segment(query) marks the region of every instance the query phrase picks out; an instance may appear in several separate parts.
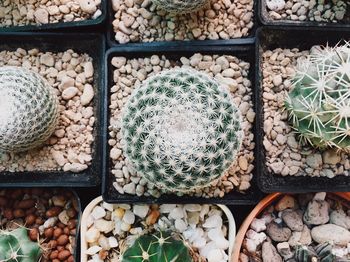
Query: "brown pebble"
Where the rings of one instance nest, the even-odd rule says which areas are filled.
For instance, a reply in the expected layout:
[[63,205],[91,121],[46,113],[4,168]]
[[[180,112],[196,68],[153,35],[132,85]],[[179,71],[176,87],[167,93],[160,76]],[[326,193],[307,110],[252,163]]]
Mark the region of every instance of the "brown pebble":
[[35,223],[35,224],[39,225],[43,225],[44,223],[44,222],[43,218],[40,217],[36,218]]
[[52,260],[57,258],[58,256],[59,251],[57,250],[53,250],[55,251],[52,251],[49,257],[51,260],[52,258]]
[[27,200],[23,200],[18,203],[18,208],[23,209],[28,209],[34,207],[35,203],[35,200],[33,199],[25,199]]
[[30,214],[26,216],[25,220],[25,224],[26,226],[30,226],[34,224],[36,220],[36,216],[32,214]]
[[60,236],[62,235],[63,231],[61,228],[55,228],[53,234],[54,239],[56,239]]
[[3,212],[4,217],[8,220],[12,220],[14,218],[12,210],[10,208],[6,208]]
[[45,228],[44,233],[45,237],[51,239],[53,236],[54,229],[51,227],[46,229]]
[[48,244],[48,247],[52,249],[58,248],[57,247],[57,241],[55,240],[50,240]]
[[73,219],[72,219],[68,221],[67,225],[69,229],[74,229],[76,226],[76,221]]
[[47,211],[46,212],[46,217],[50,218],[51,217],[55,217],[59,215],[59,214],[62,210],[62,208],[57,206],[51,208]]
[[31,230],[30,228],[29,234],[29,238],[33,241],[37,241],[37,240],[39,236],[39,230],[36,228],[32,228]]
[[14,217],[17,218],[21,218],[26,216],[26,215],[23,209],[15,209],[13,212]]
[[67,235],[63,234],[57,238],[57,243],[58,245],[62,245],[62,246],[67,244],[69,240]]
[[66,259],[71,255],[70,251],[66,250],[63,250],[59,252],[58,257],[59,260],[62,261]]

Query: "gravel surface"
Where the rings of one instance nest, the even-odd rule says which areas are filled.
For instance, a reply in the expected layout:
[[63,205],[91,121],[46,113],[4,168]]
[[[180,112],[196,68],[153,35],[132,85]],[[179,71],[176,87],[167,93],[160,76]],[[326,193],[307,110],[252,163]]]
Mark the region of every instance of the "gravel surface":
[[49,1],[45,0],[0,0],[0,27],[49,24],[51,23],[80,21],[90,19],[97,19],[102,13],[100,9],[101,0],[53,0]]
[[190,252],[193,258],[194,262],[213,262],[218,261],[223,262],[228,261],[228,249],[230,244],[228,240],[228,229],[227,219],[221,209],[216,206],[210,205],[196,205],[192,204],[184,205],[167,204],[161,205],[113,205],[103,202],[93,209],[91,213],[87,218],[85,241],[87,242],[87,249],[86,254],[91,261],[119,261],[119,256],[141,235],[148,232],[151,234],[157,230],[161,230],[165,231],[170,230],[177,233],[192,247]]
[[[320,244],[329,243],[328,250],[337,256],[337,260],[333,259],[330,261],[349,261],[350,257],[350,214],[348,204],[345,200],[338,199],[333,195],[321,192],[315,194],[285,195],[261,212],[262,215],[252,220],[250,228],[247,232],[241,248],[240,258],[239,262],[258,261],[274,261],[278,262],[287,261],[303,261],[295,259],[298,247],[302,246],[313,249]],[[320,261],[317,259],[312,259],[308,261]]]
[[79,172],[88,168],[91,163],[92,157],[93,128],[95,119],[94,114],[93,103],[94,91],[92,87],[94,71],[91,57],[86,54],[79,54],[71,50],[59,53],[41,52],[37,49],[25,50],[20,48],[15,51],[4,51],[0,52],[0,66],[21,66],[37,72],[47,80],[55,89],[59,98],[60,108],[60,118],[55,132],[44,147],[18,154],[0,153],[0,171],[27,171],[50,170],[61,170],[75,172]]
[[344,20],[349,3],[346,1],[332,1],[302,0],[261,0],[265,3],[268,17],[273,20],[281,20],[304,21],[329,22],[335,23]]
[[249,188],[252,177],[255,144],[252,129],[255,116],[253,108],[251,83],[248,77],[249,63],[242,61],[235,57],[226,55],[221,56],[217,55],[208,55],[196,54],[189,58],[182,57],[177,61],[169,60],[164,56],[159,56],[155,55],[145,58],[128,59],[124,57],[114,57],[111,62],[114,69],[114,80],[115,84],[110,88],[111,98],[109,107],[111,112],[109,126],[109,137],[110,153],[112,172],[116,179],[114,186],[117,191],[121,194],[129,194],[141,196],[151,196],[159,197],[161,192],[138,174],[127,161],[123,155],[121,142],[120,123],[121,111],[133,89],[139,87],[141,82],[151,75],[166,69],[173,68],[177,66],[184,67],[188,66],[207,73],[215,78],[230,89],[231,93],[236,104],[241,111],[243,118],[243,128],[245,135],[242,147],[237,156],[237,160],[221,180],[215,182],[209,187],[197,190],[191,194],[200,197],[222,197],[233,189],[242,192]]
[[167,14],[165,11],[157,9],[155,5],[149,0],[111,0],[113,9],[115,12],[113,24],[115,35],[115,39],[118,43],[123,44],[130,42],[146,42],[161,41],[184,40],[212,40],[238,38],[248,36],[253,26],[253,10],[254,0],[212,0],[201,10],[196,13],[176,16]]
[[264,129],[264,139],[263,144],[266,151],[266,164],[269,170],[275,174],[286,176],[288,175],[301,176],[323,176],[331,178],[337,175],[349,175],[350,162],[349,155],[343,152],[339,153],[331,149],[322,152],[306,145],[300,144],[296,135],[292,130],[287,118],[287,113],[284,109],[284,101],[287,93],[292,87],[290,79],[295,73],[295,66],[298,59],[307,57],[309,51],[301,51],[297,49],[276,49],[267,51],[262,54],[262,73],[263,77],[262,82],[263,93]]

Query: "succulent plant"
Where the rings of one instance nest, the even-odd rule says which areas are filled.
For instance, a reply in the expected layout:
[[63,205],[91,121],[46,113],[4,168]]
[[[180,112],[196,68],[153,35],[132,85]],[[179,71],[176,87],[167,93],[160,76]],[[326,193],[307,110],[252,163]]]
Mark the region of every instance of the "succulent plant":
[[0,68],[0,150],[11,152],[19,152],[28,150],[36,147],[42,144],[48,139],[55,129],[58,118],[58,99],[53,89],[46,80],[36,73],[23,68],[6,66]]
[[152,0],[153,2],[154,3],[162,9],[170,13],[178,14],[182,14],[194,12],[198,10],[204,6],[208,1],[209,0]]
[[134,168],[150,182],[158,187],[167,191],[186,192],[209,185],[212,181],[221,177],[234,161],[242,143],[243,133],[241,125],[241,115],[234,103],[229,92],[216,81],[205,74],[191,69],[173,69],[158,74],[148,79],[138,88],[132,94],[125,107],[122,117],[122,133],[125,155]]
[[127,249],[122,255],[121,262],[171,262],[193,262],[189,252],[188,248],[182,240],[175,239],[169,232],[160,231],[156,233],[151,235],[144,235],[139,237],[132,246]]
[[297,246],[295,254],[295,258],[297,262],[333,262],[336,260],[336,256],[332,253],[332,246],[328,243],[322,243],[324,244],[320,244],[314,248],[313,248],[309,246]]
[[346,151],[350,151],[350,91],[349,87],[350,81],[350,46],[348,42],[344,46],[328,47],[313,47],[308,58],[300,61],[297,67],[297,73],[293,80],[293,88],[286,98],[285,106],[289,113],[289,117],[295,130],[299,133],[302,143],[306,142],[317,148],[321,149],[332,147]]
[[36,262],[40,260],[41,254],[41,249],[38,243],[32,242],[29,238],[27,229],[21,227],[11,231],[0,231],[0,261],[13,262]]

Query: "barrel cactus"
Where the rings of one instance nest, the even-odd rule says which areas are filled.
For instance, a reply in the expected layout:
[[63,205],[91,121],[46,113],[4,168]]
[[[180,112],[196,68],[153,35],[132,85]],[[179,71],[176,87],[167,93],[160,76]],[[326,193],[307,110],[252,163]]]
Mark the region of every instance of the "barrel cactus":
[[158,74],[148,79],[138,88],[133,92],[124,109],[122,120],[122,133],[125,155],[136,170],[151,183],[166,191],[186,192],[209,185],[212,181],[221,177],[234,161],[242,143],[243,133],[241,125],[242,117],[228,91],[216,81],[205,74],[191,69],[172,69]]
[[306,246],[299,246],[296,248],[295,257],[296,261],[301,262],[333,262],[336,260],[336,256],[332,253],[332,247],[329,243],[325,243],[319,245],[314,248]]
[[306,142],[319,149],[324,149],[328,147],[332,147],[346,151],[350,151],[350,91],[349,87],[350,81],[350,44],[343,45],[345,46],[329,47],[314,47],[308,58],[300,61],[297,67],[297,73],[293,80],[293,88],[288,95],[284,105],[289,113],[289,117],[295,130],[300,136],[302,143]]
[[208,1],[209,0],[152,0],[153,2],[154,3],[162,9],[170,13],[177,14],[182,14],[194,12],[198,10],[204,6]]
[[29,239],[27,229],[21,227],[11,231],[0,231],[0,261],[13,262],[36,262],[40,260],[41,254],[41,249],[38,243],[33,242]]
[[42,144],[48,139],[55,129],[58,118],[58,99],[53,89],[46,80],[36,73],[23,68],[6,66],[0,68],[0,150],[11,152],[17,152],[26,151]]
[[122,256],[121,262],[171,262],[193,262],[189,252],[188,248],[182,240],[177,240],[170,234],[172,233],[160,231],[152,235],[144,235],[139,237],[132,246],[128,248]]

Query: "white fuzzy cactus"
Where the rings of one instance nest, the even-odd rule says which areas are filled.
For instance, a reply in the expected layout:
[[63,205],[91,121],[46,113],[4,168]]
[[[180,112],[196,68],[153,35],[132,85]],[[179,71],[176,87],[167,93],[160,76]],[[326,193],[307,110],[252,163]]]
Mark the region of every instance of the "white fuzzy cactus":
[[177,14],[184,14],[193,12],[197,11],[205,5],[208,1],[209,0],[152,0],[154,3],[162,9],[170,13]]
[[213,181],[221,177],[234,161],[242,143],[243,133],[241,125],[242,117],[228,91],[207,75],[198,71],[187,69],[175,69],[163,72],[148,79],[132,94],[125,107],[122,118],[122,132],[125,155],[137,171],[153,184],[167,191],[177,191],[186,192],[209,185]]
[[28,150],[36,147],[42,144],[48,139],[55,129],[58,118],[58,99],[53,89],[46,80],[36,73],[23,68],[5,66],[7,67],[0,67],[0,150],[11,152],[19,152]]

